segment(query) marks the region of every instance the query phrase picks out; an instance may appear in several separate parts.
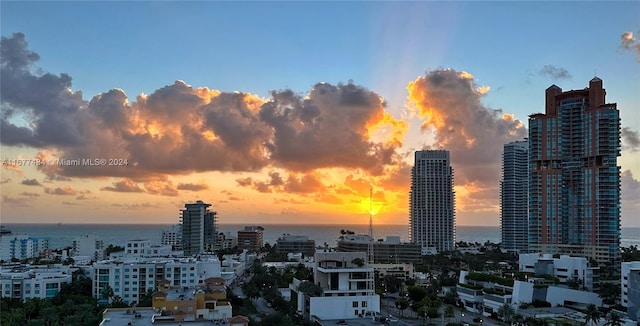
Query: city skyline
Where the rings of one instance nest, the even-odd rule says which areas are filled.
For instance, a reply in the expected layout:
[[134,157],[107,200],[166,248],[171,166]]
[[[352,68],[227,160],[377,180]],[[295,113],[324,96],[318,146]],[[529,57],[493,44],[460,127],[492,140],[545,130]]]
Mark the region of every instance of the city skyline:
[[[638,20],[639,3],[528,3],[228,3],[36,3],[2,2],[2,159],[30,161],[35,158],[72,160],[117,159],[112,163],[128,165],[111,167],[93,166],[3,166],[1,173],[2,191],[1,214],[3,223],[177,223],[183,204],[202,200],[213,205],[221,224],[333,224],[367,224],[370,186],[374,188],[374,224],[408,224],[408,198],[413,151],[424,149],[445,149],[451,152],[451,164],[456,172],[456,220],[459,225],[500,225],[500,159],[503,145],[527,137],[527,116],[544,111],[544,92],[551,84],[561,84],[564,90],[580,89],[596,75],[604,80],[608,98],[619,105],[622,129],[622,227],[640,227],[640,162],[639,111],[640,95]],[[580,22],[563,18],[568,11],[581,16]],[[553,28],[536,22],[554,20]]]

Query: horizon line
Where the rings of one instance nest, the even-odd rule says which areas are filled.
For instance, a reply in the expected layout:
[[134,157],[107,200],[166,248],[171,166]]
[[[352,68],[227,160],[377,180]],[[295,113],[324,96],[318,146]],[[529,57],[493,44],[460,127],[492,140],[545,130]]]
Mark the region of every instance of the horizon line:
[[[66,225],[136,225],[141,226],[145,225],[154,226],[165,225],[163,226],[180,225],[180,223],[105,223],[98,222],[94,223],[72,222],[0,222],[0,225],[32,224],[35,225],[56,225],[61,224],[61,226]],[[223,226],[227,225],[234,226],[297,226],[295,225],[304,226],[337,226],[341,225],[350,226],[368,226],[368,223],[341,224],[321,223],[306,223],[302,224],[288,223],[219,223],[218,226]],[[477,227],[496,228],[500,228],[500,225],[482,225],[462,224],[455,227]],[[374,230],[376,225],[381,226],[401,226],[406,224],[398,224],[386,223],[384,224],[374,224]],[[636,226],[621,226],[621,229],[630,228],[640,228],[640,225]]]

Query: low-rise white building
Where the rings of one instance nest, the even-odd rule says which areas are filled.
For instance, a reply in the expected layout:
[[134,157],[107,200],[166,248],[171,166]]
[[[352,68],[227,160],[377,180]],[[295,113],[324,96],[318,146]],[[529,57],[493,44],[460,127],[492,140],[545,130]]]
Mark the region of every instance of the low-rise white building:
[[602,301],[598,294],[591,292],[571,289],[565,286],[559,286],[535,283],[534,279],[523,281],[494,276],[483,275],[479,277],[480,273],[471,273],[467,271],[461,271],[457,292],[467,311],[482,313],[486,316],[495,315],[504,304],[509,304],[516,310],[521,303],[531,303],[537,300],[549,302],[552,307],[559,306],[581,309],[585,309],[590,303],[601,307]]
[[162,245],[168,245],[172,246],[172,250],[178,250],[176,251],[182,250],[182,233],[180,225],[172,225],[173,226],[169,229],[162,231],[161,242]]
[[172,254],[172,245],[161,245],[153,244],[148,240],[128,240],[125,245],[124,257],[155,257],[168,256]]
[[120,296],[125,303],[130,304],[139,302],[140,298],[150,290],[154,292],[160,280],[168,280],[171,286],[193,287],[204,282],[208,277],[221,277],[221,263],[214,255],[196,258],[142,258],[120,259],[96,262],[91,266],[91,276],[93,280],[93,296],[104,301],[109,301],[113,298],[105,298],[102,291],[108,287],[112,288],[114,296]]
[[519,271],[533,273],[537,275],[551,275],[558,278],[560,282],[564,284],[570,282],[578,282],[580,289],[585,289],[589,291],[599,291],[599,267],[594,267],[590,266],[586,257],[573,257],[566,255],[562,255],[555,259],[551,254],[530,253],[532,254],[519,254]]
[[365,252],[317,252],[315,256],[314,283],[295,279],[290,286],[292,291],[291,295],[297,306],[298,310],[305,318],[321,320],[344,319],[380,313],[380,297],[375,293],[374,284],[374,268],[365,264],[367,257]]
[[63,285],[70,283],[72,280],[72,272],[76,270],[64,265],[48,266],[39,266],[21,265],[0,270],[0,281],[1,297],[6,298],[18,299],[22,301],[32,298],[51,298],[58,294]]
[[72,245],[72,256],[89,256],[93,260],[100,260],[104,259],[104,244],[102,240],[94,234],[86,235],[74,238]]
[[232,249],[238,246],[238,241],[237,236],[235,236],[230,232],[220,232],[217,236],[217,240],[215,246],[214,245],[214,250],[227,250]]
[[410,279],[414,279],[414,268],[413,264],[396,264],[390,263],[392,264],[371,264],[374,270],[378,272],[381,278],[387,276],[392,276],[400,280],[405,281]]
[[16,259],[22,260],[39,256],[42,251],[49,248],[49,238],[35,238],[25,234],[16,235],[7,231],[0,235],[0,260],[8,262],[15,258]]
[[635,321],[640,321],[640,261],[635,261],[633,262],[626,262],[622,263],[621,274],[621,305],[627,308],[627,313],[628,317]]

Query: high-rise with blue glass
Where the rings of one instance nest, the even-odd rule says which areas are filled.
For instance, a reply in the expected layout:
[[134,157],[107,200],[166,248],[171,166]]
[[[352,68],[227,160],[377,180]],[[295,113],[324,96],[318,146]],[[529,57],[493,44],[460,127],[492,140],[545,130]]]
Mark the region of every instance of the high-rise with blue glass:
[[617,158],[620,154],[620,119],[616,104],[606,104],[602,80],[596,77],[589,82],[589,88],[564,92],[554,84],[546,90],[546,112],[529,116],[529,251],[536,252],[570,254],[588,257],[607,264],[619,262],[620,224],[620,168],[617,164]]

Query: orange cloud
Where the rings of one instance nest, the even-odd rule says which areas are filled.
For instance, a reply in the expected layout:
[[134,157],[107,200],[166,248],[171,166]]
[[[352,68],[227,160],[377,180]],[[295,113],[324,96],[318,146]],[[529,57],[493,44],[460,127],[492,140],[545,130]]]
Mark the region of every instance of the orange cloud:
[[425,119],[422,125],[423,130],[434,130],[436,142],[431,147],[450,150],[452,164],[456,172],[455,179],[456,188],[459,192],[456,197],[459,204],[457,209],[478,211],[491,210],[496,211],[498,196],[487,189],[497,189],[500,175],[501,156],[504,144],[511,141],[523,139],[527,133],[524,125],[511,114],[505,114],[501,111],[485,107],[480,101],[487,88],[476,86],[472,74],[465,72],[460,72],[450,69],[443,69],[429,72],[408,84],[409,99],[418,112],[418,116]]

